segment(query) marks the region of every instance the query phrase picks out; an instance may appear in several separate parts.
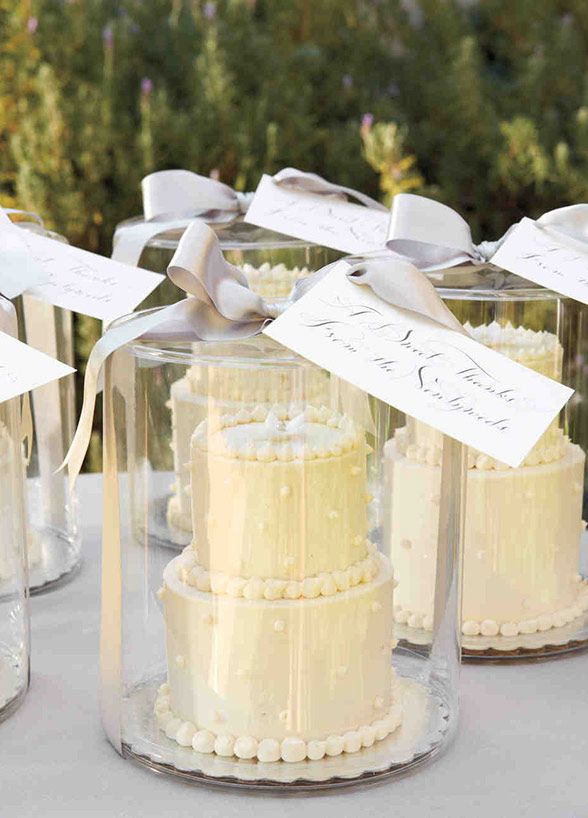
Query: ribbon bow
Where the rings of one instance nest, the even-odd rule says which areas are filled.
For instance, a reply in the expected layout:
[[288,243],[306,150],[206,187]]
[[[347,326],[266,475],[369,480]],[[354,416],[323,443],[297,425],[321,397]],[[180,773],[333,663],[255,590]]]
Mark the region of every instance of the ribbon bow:
[[[474,244],[468,223],[455,211],[446,205],[422,196],[402,193],[394,197],[387,245],[389,249],[424,272],[437,271],[464,264],[491,264],[493,256],[516,225],[511,226],[499,240]],[[539,227],[562,243],[581,243],[585,252],[588,244],[588,204],[579,204],[548,211],[535,222]]]
[[[224,259],[216,234],[202,221],[194,220],[183,234],[167,271],[170,279],[189,296],[169,306],[137,314],[110,328],[93,348],[86,367],[83,407],[74,439],[63,465],[69,464],[70,482],[74,482],[81,468],[90,439],[99,379],[103,364],[110,355],[125,344],[139,338],[152,341],[211,341],[244,339],[256,335],[292,303],[300,298],[329,272],[333,264],[328,265],[307,278],[297,282],[289,301],[275,303],[266,301],[250,289],[243,273]],[[379,256],[349,259],[347,275],[356,284],[369,287],[382,299],[395,306],[418,314],[459,332],[465,331],[443,302],[428,279],[411,264],[388,253]]]
[[[155,172],[144,178],[141,184],[143,200],[144,221],[122,223],[115,232],[112,258],[136,266],[148,241],[156,235],[172,230],[184,230],[192,219],[199,218],[210,224],[228,224],[246,213],[255,193],[241,193],[218,181],[186,170],[179,169]],[[352,198],[370,208],[388,210],[383,204],[354,189],[334,184],[315,174],[303,172],[293,168],[285,168],[273,176],[275,182],[286,187],[316,194]]]

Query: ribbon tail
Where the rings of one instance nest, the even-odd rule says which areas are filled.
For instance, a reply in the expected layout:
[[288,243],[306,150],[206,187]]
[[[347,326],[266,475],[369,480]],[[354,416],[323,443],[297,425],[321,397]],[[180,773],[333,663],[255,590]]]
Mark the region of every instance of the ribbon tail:
[[425,275],[410,262],[391,256],[368,260],[353,265],[348,272],[350,279],[356,284],[369,286],[377,296],[391,305],[411,312],[418,316],[435,322],[451,330],[464,334],[468,334],[461,324],[442,300],[434,286]]
[[143,251],[152,238],[162,233],[174,230],[184,230],[190,222],[189,218],[167,221],[137,222],[122,223],[115,232],[111,259],[134,266],[138,266]]
[[108,330],[95,345],[88,360],[84,380],[83,405],[75,435],[65,458],[58,471],[68,467],[69,473],[69,484],[72,489],[81,470],[88,448],[92,434],[93,420],[98,390],[99,379],[104,363],[111,354],[124,345],[146,333],[160,323],[165,310],[155,310],[142,315],[140,314]]

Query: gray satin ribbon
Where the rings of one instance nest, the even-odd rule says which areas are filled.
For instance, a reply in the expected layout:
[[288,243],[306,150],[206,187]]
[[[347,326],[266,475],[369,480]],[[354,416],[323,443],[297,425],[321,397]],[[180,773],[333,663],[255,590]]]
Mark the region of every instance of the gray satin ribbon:
[[[402,193],[394,197],[388,234],[387,246],[392,252],[411,263],[423,272],[438,271],[465,264],[482,265],[492,263],[492,258],[516,225],[511,226],[499,240],[474,244],[468,224],[458,213],[448,206],[422,196]],[[536,221],[536,225],[560,242],[581,244],[584,251],[588,251],[588,204],[579,204],[547,212]],[[506,289],[518,285],[514,274],[497,272],[493,279],[483,281],[496,289]]]
[[[293,302],[299,299],[332,269],[333,263],[297,284],[289,301],[278,303],[267,302],[251,290],[243,273],[224,259],[216,234],[203,221],[195,220],[183,234],[168,269],[168,277],[189,296],[167,307],[138,314],[110,328],[96,344],[88,360],[85,377],[83,406],[75,436],[63,465],[69,465],[70,482],[74,482],[81,468],[90,439],[98,385],[103,364],[114,351],[137,338],[154,342],[235,340],[253,337]],[[368,286],[384,301],[461,333],[463,328],[443,302],[428,279],[410,263],[390,255],[350,260],[347,276],[357,285]]]
[[[186,170],[156,171],[143,179],[142,186],[144,221],[119,225],[115,234],[112,258],[136,266],[145,247],[151,238],[165,232],[185,229],[193,218],[199,218],[210,224],[228,224],[246,213],[255,193],[241,193],[218,181]],[[370,208],[388,211],[385,206],[368,196],[351,188],[334,184],[315,174],[301,171],[294,168],[285,168],[273,176],[274,181],[281,186],[315,194],[353,199]]]
[[50,278],[43,268],[42,264],[35,259],[28,245],[26,229],[13,223],[5,211],[0,207],[0,292],[6,299],[13,299],[22,294],[28,289],[48,283]]

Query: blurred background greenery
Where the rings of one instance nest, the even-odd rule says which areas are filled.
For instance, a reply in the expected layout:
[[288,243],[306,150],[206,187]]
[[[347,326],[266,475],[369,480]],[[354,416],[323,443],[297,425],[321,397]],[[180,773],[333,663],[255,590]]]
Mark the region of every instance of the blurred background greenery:
[[[254,189],[261,173],[293,165],[388,200],[401,189],[430,194],[458,209],[471,223],[475,238],[495,238],[522,215],[535,216],[553,207],[588,199],[588,2],[582,0],[207,0],[0,0],[0,204],[33,210],[76,245],[108,254],[115,223],[140,211],[140,179],[157,168],[181,167],[212,175],[242,190]],[[79,317],[76,328],[80,369],[99,331],[96,322]]]

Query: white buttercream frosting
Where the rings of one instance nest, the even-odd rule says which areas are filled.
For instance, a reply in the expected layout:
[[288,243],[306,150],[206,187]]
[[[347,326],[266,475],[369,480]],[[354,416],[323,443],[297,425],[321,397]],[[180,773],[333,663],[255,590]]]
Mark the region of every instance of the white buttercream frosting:
[[245,262],[240,268],[246,277],[251,289],[260,296],[267,299],[284,299],[288,297],[297,281],[309,276],[312,271],[305,267],[288,268],[285,264],[281,263],[274,265],[266,262],[257,267]]
[[316,408],[308,405],[303,411],[300,407],[270,407],[257,406],[252,408],[243,408],[234,414],[220,416],[212,422],[204,421],[196,430],[193,437],[193,445],[216,455],[243,460],[256,460],[264,462],[336,457],[359,446],[360,438],[359,432],[351,419],[325,407]]
[[381,716],[373,721],[341,734],[330,734],[321,739],[305,740],[292,735],[279,740],[275,738],[258,738],[246,735],[216,734],[206,729],[199,729],[194,723],[175,716],[171,708],[169,684],[165,683],[159,688],[154,708],[155,717],[160,728],[168,737],[184,747],[191,746],[195,751],[208,754],[213,753],[223,756],[233,756],[245,760],[255,759],[265,763],[282,761],[290,763],[313,760],[353,753],[372,746],[376,742],[384,739],[399,727],[402,717],[402,705],[398,699],[383,712]]
[[212,593],[250,599],[265,599],[269,600],[286,599],[316,598],[320,596],[331,596],[339,592],[343,592],[362,583],[368,583],[376,577],[380,568],[380,559],[377,554],[377,547],[367,541],[368,556],[345,569],[337,571],[324,572],[316,576],[309,576],[300,581],[271,578],[230,576],[221,572],[210,572],[197,562],[197,550],[192,546],[187,547],[178,561],[178,576],[180,581],[201,591],[212,591]]
[[[395,433],[395,439],[398,449],[407,459],[431,466],[440,466],[442,461],[442,442],[435,439],[429,442],[411,442],[412,432],[410,426],[399,428]],[[526,457],[521,465],[532,466],[554,462],[564,457],[570,441],[560,428],[553,426],[539,441]],[[467,460],[467,469],[476,469],[482,471],[496,470],[503,471],[512,467],[474,449],[468,449]]]
[[561,380],[563,349],[556,335],[546,331],[537,331],[521,326],[514,327],[510,321],[503,325],[495,321],[485,324],[474,327],[468,322],[464,323],[464,328],[476,341],[494,349],[514,360],[530,368],[556,380]]
[[[572,605],[551,613],[544,613],[532,618],[527,618],[514,621],[499,621],[489,618],[481,621],[470,619],[463,621],[461,629],[464,636],[502,636],[513,637],[521,634],[526,635],[563,626],[582,616],[588,609],[588,581],[578,576],[577,580],[577,593]],[[396,605],[394,609],[394,621],[400,624],[406,624],[410,627],[431,631],[433,627],[433,620],[431,615],[424,615]]]

